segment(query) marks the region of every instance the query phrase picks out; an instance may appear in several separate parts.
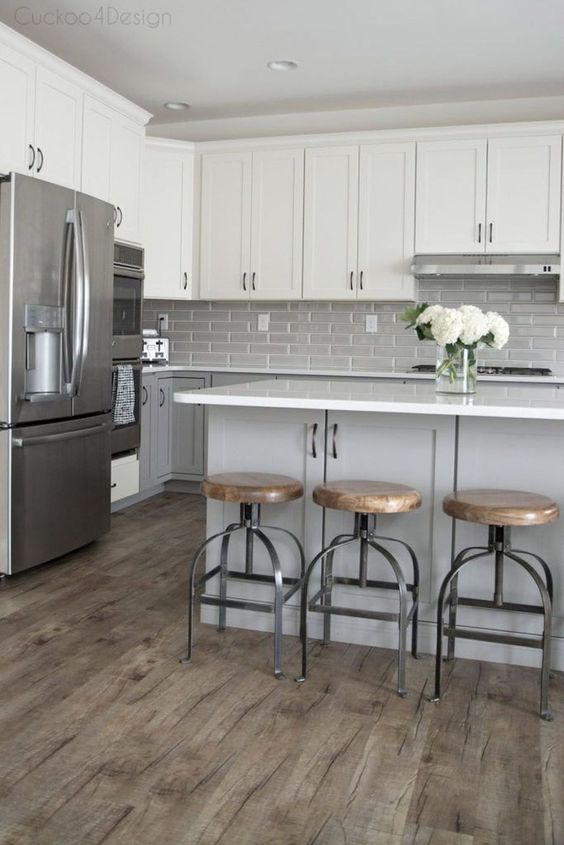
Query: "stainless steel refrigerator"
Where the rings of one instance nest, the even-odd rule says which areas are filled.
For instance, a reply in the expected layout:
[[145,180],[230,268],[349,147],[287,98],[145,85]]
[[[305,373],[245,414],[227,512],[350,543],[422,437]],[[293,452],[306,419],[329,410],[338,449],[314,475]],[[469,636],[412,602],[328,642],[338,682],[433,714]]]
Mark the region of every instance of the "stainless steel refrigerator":
[[110,529],[112,288],[113,282],[113,207],[106,202],[27,176],[12,174],[0,183],[0,573],[12,574],[47,561],[87,544]]

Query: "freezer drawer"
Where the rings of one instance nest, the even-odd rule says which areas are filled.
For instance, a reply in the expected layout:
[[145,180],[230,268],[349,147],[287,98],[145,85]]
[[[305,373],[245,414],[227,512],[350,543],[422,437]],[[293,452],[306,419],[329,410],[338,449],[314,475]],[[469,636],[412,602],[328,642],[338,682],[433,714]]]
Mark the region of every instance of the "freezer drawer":
[[65,554],[90,542],[110,529],[110,449],[111,415],[107,414],[71,421],[17,428],[12,431],[11,444],[12,475],[11,494],[11,537],[10,572],[15,573]]

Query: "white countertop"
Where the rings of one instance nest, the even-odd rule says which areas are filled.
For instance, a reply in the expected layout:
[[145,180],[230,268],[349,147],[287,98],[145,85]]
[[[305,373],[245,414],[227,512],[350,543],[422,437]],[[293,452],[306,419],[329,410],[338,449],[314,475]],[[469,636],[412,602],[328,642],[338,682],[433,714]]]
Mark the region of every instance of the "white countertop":
[[222,406],[327,410],[469,416],[556,420],[564,420],[564,390],[549,384],[499,384],[479,382],[477,392],[474,396],[446,395],[435,394],[434,383],[378,383],[347,381],[277,379],[192,391],[176,391],[173,400],[181,403]]
[[[309,376],[313,378],[340,378],[355,379],[359,378],[372,379],[405,379],[428,382],[435,379],[433,373],[417,373],[410,371],[377,371],[323,370],[293,369],[270,369],[258,367],[250,368],[222,366],[190,365],[176,365],[143,365],[143,373],[191,372],[204,373],[262,374],[266,376]],[[509,383],[522,384],[542,384],[547,385],[564,384],[564,376],[526,376],[478,375],[479,382]]]

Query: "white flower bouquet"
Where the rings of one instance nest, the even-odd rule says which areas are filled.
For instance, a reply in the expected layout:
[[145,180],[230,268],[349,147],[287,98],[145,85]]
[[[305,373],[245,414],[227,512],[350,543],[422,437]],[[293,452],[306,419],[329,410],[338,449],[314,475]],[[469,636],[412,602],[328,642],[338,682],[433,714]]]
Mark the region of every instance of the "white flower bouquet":
[[408,323],[407,328],[415,328],[419,340],[433,340],[444,350],[437,366],[436,376],[438,383],[442,377],[447,376],[452,385],[461,377],[461,362],[465,362],[466,375],[469,386],[462,388],[460,392],[474,392],[476,377],[476,364],[475,349],[486,347],[501,349],[509,340],[509,326],[505,319],[497,312],[483,312],[480,308],[470,305],[463,305],[458,308],[449,308],[439,305],[430,305],[423,303],[406,309],[401,318]]

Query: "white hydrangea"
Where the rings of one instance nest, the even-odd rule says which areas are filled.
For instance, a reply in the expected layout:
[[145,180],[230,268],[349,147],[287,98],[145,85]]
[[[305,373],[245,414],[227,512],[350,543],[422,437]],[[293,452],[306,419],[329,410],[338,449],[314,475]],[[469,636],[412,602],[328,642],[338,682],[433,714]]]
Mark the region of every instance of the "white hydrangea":
[[445,310],[444,307],[438,304],[436,304],[427,307],[417,318],[416,325],[426,325],[432,323],[433,319]]
[[440,346],[444,346],[455,343],[459,340],[463,325],[463,318],[459,309],[447,308],[442,308],[441,312],[436,314],[433,318],[431,326],[434,339]]
[[460,336],[460,341],[466,345],[471,345],[480,341],[482,337],[488,333],[489,329],[488,319],[481,309],[472,305],[464,305],[459,308],[462,318],[462,330]]
[[493,341],[491,345],[496,349],[501,349],[508,341],[510,332],[508,323],[498,312],[487,312],[486,317],[488,328],[488,332],[491,332],[493,336]]

